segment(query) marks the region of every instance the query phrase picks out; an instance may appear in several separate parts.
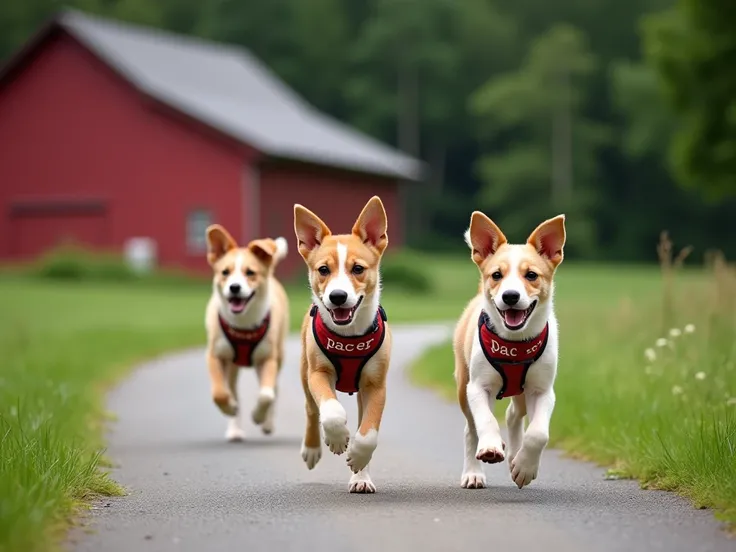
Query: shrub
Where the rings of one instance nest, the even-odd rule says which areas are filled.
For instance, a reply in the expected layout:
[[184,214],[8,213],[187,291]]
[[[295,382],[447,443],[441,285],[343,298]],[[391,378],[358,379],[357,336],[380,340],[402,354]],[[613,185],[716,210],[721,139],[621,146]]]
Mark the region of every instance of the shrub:
[[431,292],[433,288],[433,283],[429,275],[421,268],[425,265],[419,255],[404,251],[400,253],[394,253],[386,256],[381,264],[381,274],[383,283],[392,288],[398,288],[410,293],[425,294]]
[[130,281],[137,277],[126,264],[122,258],[111,254],[93,253],[75,245],[67,244],[50,251],[41,257],[32,269],[33,273],[41,278],[65,280]]

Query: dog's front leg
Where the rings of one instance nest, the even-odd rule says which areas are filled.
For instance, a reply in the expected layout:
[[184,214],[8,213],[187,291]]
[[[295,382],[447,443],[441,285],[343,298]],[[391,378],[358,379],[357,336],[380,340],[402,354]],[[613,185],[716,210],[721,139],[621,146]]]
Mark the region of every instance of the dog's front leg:
[[505,445],[502,440],[499,425],[493,413],[496,397],[492,397],[486,389],[471,379],[467,387],[468,404],[472,414],[478,436],[478,445],[475,457],[480,461],[493,464],[503,461]]
[[[370,483],[370,478],[367,473],[367,467],[377,446],[378,434],[386,399],[386,391],[385,384],[366,383],[359,393],[360,425],[348,449],[347,463],[350,469],[356,475],[365,470],[365,475]],[[362,492],[375,492],[375,487],[371,490],[367,489]]]
[[236,416],[238,408],[237,400],[231,392],[228,381],[226,381],[226,364],[212,354],[207,354],[207,361],[211,384],[211,392],[213,400],[220,410],[227,416]]
[[555,403],[555,391],[551,388],[545,391],[525,393],[526,397],[527,413],[529,417],[529,424],[523,437],[521,449],[510,462],[510,469],[513,480],[520,489],[532,482],[537,476],[542,453],[548,442],[550,422]]
[[334,454],[340,455],[347,450],[350,436],[347,424],[347,415],[345,409],[337,400],[331,376],[331,369],[326,367],[317,367],[310,371],[308,379],[310,391],[319,409],[319,414],[326,444]]
[[[258,398],[255,406],[252,412],[252,420],[257,425],[262,425],[263,432],[267,434],[273,432],[273,417],[269,415],[274,403],[276,395],[276,381],[279,369],[279,364],[277,358],[268,358],[256,368],[260,388]],[[271,424],[264,423],[270,418]]]

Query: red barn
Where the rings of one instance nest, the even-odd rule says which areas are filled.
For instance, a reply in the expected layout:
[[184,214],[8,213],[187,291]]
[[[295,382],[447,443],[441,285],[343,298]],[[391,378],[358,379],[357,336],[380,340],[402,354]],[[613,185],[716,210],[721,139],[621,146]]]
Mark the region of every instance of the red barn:
[[67,238],[100,249],[121,250],[130,238],[149,237],[155,240],[159,265],[204,270],[204,228],[218,221],[244,242],[259,236],[285,236],[292,247],[283,271],[286,275],[302,264],[294,245],[292,213],[296,201],[319,212],[332,227],[348,229],[365,201],[375,193],[382,198],[388,213],[392,247],[402,244],[403,232],[399,200],[400,182],[419,178],[421,164],[315,110],[243,49],[93,17],[74,11],[65,11],[46,24],[0,72],[0,259],[16,261],[31,258]]

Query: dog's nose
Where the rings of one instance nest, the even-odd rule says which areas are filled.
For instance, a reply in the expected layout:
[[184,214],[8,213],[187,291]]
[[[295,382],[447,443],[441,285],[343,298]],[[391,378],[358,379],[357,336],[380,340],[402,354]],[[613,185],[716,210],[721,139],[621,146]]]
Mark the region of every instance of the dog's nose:
[[234,283],[229,286],[229,289],[232,294],[239,294],[241,290],[241,285],[236,283]]
[[502,295],[502,299],[505,304],[509,306],[513,306],[517,304],[520,298],[520,293],[516,291],[510,290],[506,290]]
[[348,297],[347,291],[339,290],[333,290],[329,295],[330,302],[335,305],[339,306],[343,305],[346,301]]

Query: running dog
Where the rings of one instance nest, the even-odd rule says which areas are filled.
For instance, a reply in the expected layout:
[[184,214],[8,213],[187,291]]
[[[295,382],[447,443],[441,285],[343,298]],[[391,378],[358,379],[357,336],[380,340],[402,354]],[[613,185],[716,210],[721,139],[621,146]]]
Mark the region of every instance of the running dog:
[[239,402],[237,392],[237,379],[240,367],[255,367],[260,386],[258,398],[252,413],[253,422],[261,427],[263,434],[271,434],[274,429],[274,413],[277,390],[277,381],[284,355],[284,341],[288,331],[288,298],[283,287],[274,275],[274,269],[287,253],[288,246],[285,238],[252,240],[246,247],[239,247],[230,234],[221,225],[211,225],[206,231],[208,249],[207,258],[213,270],[213,290],[206,309],[205,324],[207,335],[207,361],[211,383],[212,398],[222,413],[229,418],[225,439],[232,441],[242,441],[245,437],[239,418]]
[[[374,493],[376,488],[369,474],[369,463],[375,450],[386,397],[386,378],[390,360],[391,336],[384,309],[380,306],[380,261],[388,243],[386,214],[381,200],[374,195],[365,206],[349,234],[333,235],[322,219],[298,203],[294,208],[294,222],[299,251],[308,268],[313,303],[304,318],[302,329],[301,377],[306,399],[307,424],[301,452],[308,469],[312,470],[321,458],[320,421],[325,443],[334,454],[341,455],[347,451],[347,463],[353,474],[349,483],[350,493]],[[359,428],[351,443],[345,408],[337,400],[336,391],[357,395]]]
[[[529,484],[537,477],[542,453],[548,442],[550,421],[555,402],[554,384],[558,359],[558,328],[553,308],[554,274],[562,261],[566,235],[564,214],[548,220],[538,226],[523,245],[511,245],[498,227],[483,213],[475,211],[464,238],[472,252],[472,259],[479,269],[481,278],[478,295],[470,301],[457,324],[454,335],[455,375],[459,404],[466,418],[464,467],[461,482],[462,488],[483,488],[487,484],[482,463],[500,463],[507,457],[512,479],[520,489]],[[505,414],[509,441],[508,450],[501,436],[499,425],[493,413],[495,401],[505,397],[512,397]],[[530,420],[524,432],[524,415]]]

